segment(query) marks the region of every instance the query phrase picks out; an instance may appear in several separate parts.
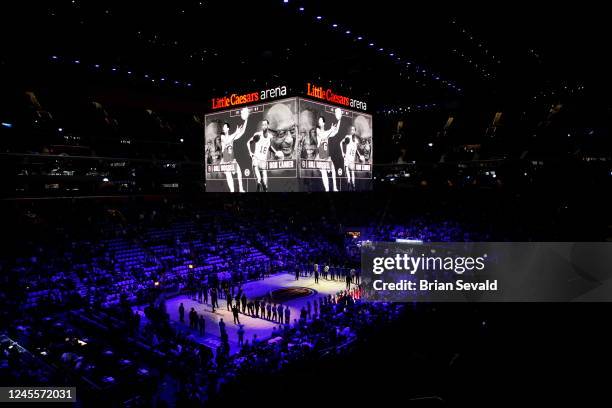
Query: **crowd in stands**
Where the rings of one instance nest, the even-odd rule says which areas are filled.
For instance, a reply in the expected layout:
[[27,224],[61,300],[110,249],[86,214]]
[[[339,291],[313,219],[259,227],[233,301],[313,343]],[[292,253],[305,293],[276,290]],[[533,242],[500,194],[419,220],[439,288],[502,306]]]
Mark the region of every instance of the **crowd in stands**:
[[[343,231],[346,225],[357,225],[363,209],[358,205],[343,211],[335,209],[340,203],[330,203],[327,215],[315,216],[298,211],[280,197],[278,205],[262,209],[263,198],[252,197],[241,201],[214,201],[204,206],[171,201],[137,205],[119,204],[96,211],[87,210],[84,219],[77,210],[71,223],[48,225],[43,211],[24,210],[28,224],[16,239],[20,244],[13,257],[3,257],[1,303],[3,335],[23,350],[22,357],[15,358],[14,353],[3,347],[2,372],[10,383],[16,383],[25,365],[15,363],[29,355],[53,374],[33,366],[27,372],[32,377],[54,375],[80,384],[93,396],[110,389],[105,395],[136,406],[154,401],[180,401],[186,405],[215,400],[254,376],[275,372],[298,361],[344,350],[356,339],[365,327],[392,321],[401,310],[400,305],[361,302],[359,286],[348,285],[348,290],[313,301],[313,308],[303,309],[298,316],[287,316],[279,304],[276,316],[264,316],[278,323],[270,339],[259,339],[243,333],[240,352],[231,356],[223,328],[218,329],[222,345],[215,351],[197,342],[195,335],[204,331],[197,317],[190,322],[191,330],[177,331],[170,323],[164,300],[181,292],[203,301],[202,287],[213,290],[221,297],[240,298],[238,313],[258,314],[248,301],[245,309],[241,294],[231,291],[247,281],[282,272],[300,275],[312,274],[314,263],[321,264],[321,279],[345,280],[348,276],[358,284],[358,259],[351,250],[360,240],[346,237]],[[477,239],[476,233],[466,234],[459,223],[412,217],[410,222],[381,210],[367,218],[371,221],[362,223],[362,239],[385,240],[408,236],[429,241]],[[146,305],[144,317],[133,311],[133,305]],[[61,223],[63,218],[56,212],[53,216]],[[215,328],[206,328],[207,333],[217,333]],[[387,224],[384,220],[397,220],[395,224]]]

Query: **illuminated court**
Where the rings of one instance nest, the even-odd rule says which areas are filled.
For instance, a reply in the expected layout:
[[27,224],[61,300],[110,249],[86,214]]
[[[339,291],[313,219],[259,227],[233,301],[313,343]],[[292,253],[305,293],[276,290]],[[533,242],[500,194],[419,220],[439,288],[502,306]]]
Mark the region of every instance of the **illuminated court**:
[[[167,310],[170,316],[171,324],[176,328],[191,333],[195,340],[215,350],[221,343],[218,322],[222,317],[226,325],[230,347],[230,353],[233,354],[239,350],[237,332],[239,326],[234,324],[232,313],[227,308],[225,299],[218,299],[219,306],[213,314],[210,304],[201,304],[185,295],[180,295],[166,301]],[[320,279],[318,284],[315,284],[314,279],[301,277],[296,281],[294,275],[282,273],[262,280],[250,282],[242,286],[249,299],[259,298],[267,295],[272,291],[285,288],[302,288],[311,290],[295,290],[297,298],[282,302],[283,306],[288,306],[291,312],[290,318],[292,323],[294,319],[299,319],[300,310],[308,301],[312,302],[317,297],[336,293],[345,289],[345,281],[328,281]],[[242,313],[239,315],[240,321],[244,326],[245,334],[244,339],[251,341],[255,333],[259,340],[266,340],[270,338],[272,330],[279,323],[269,320],[251,317]],[[205,336],[200,336],[198,331],[189,329],[188,313],[193,306],[199,315],[203,313],[206,320]],[[180,323],[178,309],[181,301],[185,309],[185,323]]]

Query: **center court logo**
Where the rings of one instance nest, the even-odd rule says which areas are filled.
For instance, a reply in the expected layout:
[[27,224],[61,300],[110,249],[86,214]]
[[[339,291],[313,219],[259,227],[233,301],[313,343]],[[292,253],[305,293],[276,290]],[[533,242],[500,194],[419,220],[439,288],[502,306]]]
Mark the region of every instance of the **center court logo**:
[[305,287],[290,287],[286,288],[281,288],[274,290],[259,299],[264,299],[267,301],[282,303],[292,300],[304,297],[310,296],[317,293],[314,289],[309,288]]

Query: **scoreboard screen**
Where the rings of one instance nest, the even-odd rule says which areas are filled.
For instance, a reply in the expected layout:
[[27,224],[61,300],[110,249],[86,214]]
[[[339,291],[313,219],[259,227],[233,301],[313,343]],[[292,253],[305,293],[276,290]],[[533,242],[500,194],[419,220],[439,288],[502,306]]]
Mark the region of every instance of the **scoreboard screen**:
[[302,98],[296,97],[215,112],[205,116],[205,175],[207,192],[269,192],[362,191],[372,189],[372,117],[368,114]]

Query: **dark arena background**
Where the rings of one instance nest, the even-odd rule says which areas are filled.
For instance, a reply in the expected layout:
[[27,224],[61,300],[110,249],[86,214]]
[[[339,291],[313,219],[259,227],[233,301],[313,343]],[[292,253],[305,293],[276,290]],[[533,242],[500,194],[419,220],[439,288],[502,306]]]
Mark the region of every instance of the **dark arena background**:
[[9,391],[25,387],[74,387],[76,399],[64,405],[86,407],[382,406],[393,403],[415,407],[529,405],[610,406],[606,374],[611,362],[610,303],[408,303],[370,302],[363,298],[361,251],[366,242],[408,240],[419,242],[612,242],[612,157],[608,12],[602,6],[560,5],[539,9],[532,3],[490,4],[481,6],[316,0],[129,2],[65,0],[40,3],[28,1],[4,6],[0,28],[0,209],[3,238],[0,254],[0,388],[0,402]]

